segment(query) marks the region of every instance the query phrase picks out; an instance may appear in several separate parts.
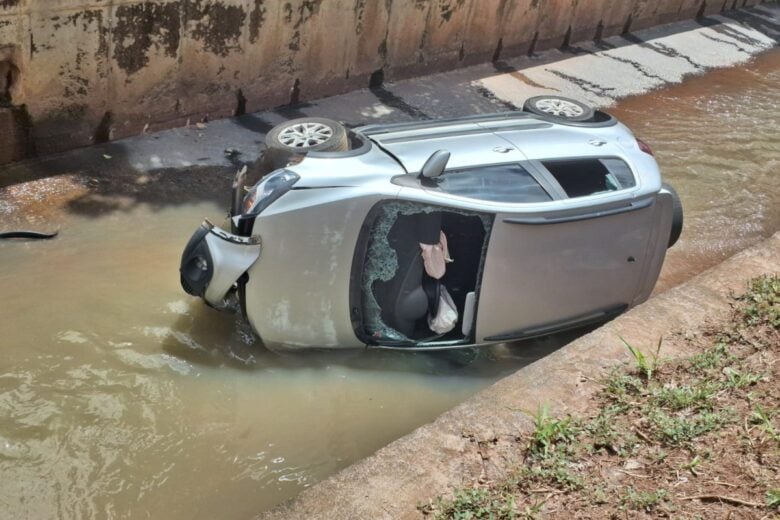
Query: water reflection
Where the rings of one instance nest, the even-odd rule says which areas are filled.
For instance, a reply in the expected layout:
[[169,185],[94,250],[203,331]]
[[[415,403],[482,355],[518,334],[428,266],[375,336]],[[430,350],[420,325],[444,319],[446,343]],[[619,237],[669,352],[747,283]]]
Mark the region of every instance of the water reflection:
[[180,315],[171,327],[146,329],[145,333],[160,338],[163,351],[189,363],[209,367],[229,367],[241,370],[257,371],[280,367],[287,369],[316,368],[338,366],[355,370],[389,373],[396,371],[412,372],[428,375],[452,375],[457,372],[465,376],[493,380],[514,370],[520,365],[529,363],[550,353],[588,330],[584,329],[527,342],[500,345],[486,348],[436,352],[407,352],[381,349],[339,350],[332,349],[272,352],[264,348],[244,319],[239,316],[216,311],[193,299],[180,309]]

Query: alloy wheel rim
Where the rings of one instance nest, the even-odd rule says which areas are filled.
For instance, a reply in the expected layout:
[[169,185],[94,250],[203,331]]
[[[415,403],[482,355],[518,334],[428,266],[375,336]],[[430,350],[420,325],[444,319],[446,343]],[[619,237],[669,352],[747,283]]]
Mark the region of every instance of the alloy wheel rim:
[[582,107],[576,104],[566,100],[557,98],[552,98],[540,100],[536,103],[536,107],[541,111],[545,113],[559,117],[570,118],[578,117],[583,115],[584,111]]
[[279,141],[287,147],[302,148],[311,147],[323,144],[333,136],[333,130],[331,127],[321,123],[299,123],[290,126],[282,130],[279,135]]

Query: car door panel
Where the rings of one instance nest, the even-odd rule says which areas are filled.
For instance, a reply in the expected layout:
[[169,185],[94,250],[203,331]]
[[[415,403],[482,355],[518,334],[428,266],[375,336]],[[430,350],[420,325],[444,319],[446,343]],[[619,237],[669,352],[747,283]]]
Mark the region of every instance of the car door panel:
[[604,207],[546,214],[499,213],[496,217],[489,243],[479,300],[476,331],[478,341],[529,337],[529,332],[539,329],[545,333],[583,323],[607,317],[626,308],[633,300],[644,269],[645,254],[652,226],[654,198]]

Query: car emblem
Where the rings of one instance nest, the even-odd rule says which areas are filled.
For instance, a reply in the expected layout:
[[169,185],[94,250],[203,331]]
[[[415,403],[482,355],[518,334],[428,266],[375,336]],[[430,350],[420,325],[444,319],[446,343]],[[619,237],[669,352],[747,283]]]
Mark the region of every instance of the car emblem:
[[607,144],[607,142],[603,140],[594,138],[594,139],[589,140],[588,143],[593,146],[599,147],[603,146]]
[[511,152],[511,151],[515,149],[512,148],[504,147],[497,147],[492,150],[493,151],[497,153],[501,153],[503,154]]

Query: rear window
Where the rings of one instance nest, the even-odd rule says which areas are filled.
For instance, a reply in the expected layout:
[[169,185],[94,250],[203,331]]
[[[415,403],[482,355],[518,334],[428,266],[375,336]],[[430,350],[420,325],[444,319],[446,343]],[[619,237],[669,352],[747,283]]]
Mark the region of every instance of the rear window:
[[448,171],[436,179],[436,189],[446,193],[469,198],[493,202],[508,203],[519,203],[546,202],[552,199],[527,170],[518,164],[507,164]]
[[543,161],[542,163],[556,179],[566,193],[568,197],[572,198],[586,196],[604,192],[616,191],[633,187],[637,184],[630,168],[623,160],[615,158],[604,158],[602,159],[584,159],[557,161]]

